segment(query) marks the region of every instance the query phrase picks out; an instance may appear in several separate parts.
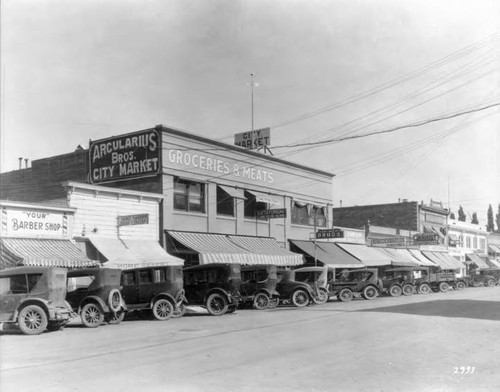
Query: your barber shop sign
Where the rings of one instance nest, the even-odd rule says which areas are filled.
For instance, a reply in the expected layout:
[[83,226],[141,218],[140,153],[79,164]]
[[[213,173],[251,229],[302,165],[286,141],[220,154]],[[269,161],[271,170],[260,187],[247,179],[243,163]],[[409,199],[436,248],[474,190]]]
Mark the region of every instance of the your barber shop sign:
[[5,231],[4,235],[21,236],[29,236],[62,237],[67,233],[67,216],[63,213],[43,211],[38,211],[11,209],[5,209],[2,212],[4,226],[2,231]]

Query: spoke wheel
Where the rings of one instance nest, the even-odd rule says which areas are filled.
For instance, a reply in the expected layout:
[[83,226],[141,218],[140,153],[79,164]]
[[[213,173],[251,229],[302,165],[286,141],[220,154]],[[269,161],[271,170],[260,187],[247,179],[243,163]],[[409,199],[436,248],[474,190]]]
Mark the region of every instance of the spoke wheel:
[[279,301],[280,301],[278,297],[274,297],[269,300],[268,310],[269,309],[274,309],[279,305]]
[[326,288],[322,287],[318,289],[318,291],[317,295],[313,300],[315,304],[324,304],[328,301],[329,297],[328,291]]
[[342,288],[344,289],[341,289],[337,296],[338,296],[338,299],[343,302],[347,302],[352,300],[354,296],[353,292],[351,290],[347,288]]
[[456,284],[456,289],[461,290],[465,288],[466,286],[465,282],[461,281],[458,281]]
[[378,291],[375,287],[370,285],[370,286],[365,287],[363,290],[362,296],[367,300],[371,300],[377,297],[378,293]]
[[208,298],[206,302],[206,307],[208,311],[211,315],[218,316],[222,315],[226,313],[228,309],[228,303],[225,297],[218,293],[212,293]]
[[168,299],[161,298],[154,302],[152,311],[154,316],[157,320],[163,321],[167,320],[172,317],[174,312],[174,308],[170,301],[166,300]]
[[84,305],[81,311],[81,318],[82,322],[86,327],[93,328],[98,327],[102,323],[104,319],[104,315],[99,306],[93,303],[88,303]]
[[448,291],[449,287],[449,284],[446,282],[441,282],[439,285],[439,291],[444,292]]
[[264,293],[259,293],[255,295],[253,302],[253,306],[258,310],[263,310],[268,309],[270,300],[268,296]]
[[421,294],[429,294],[431,290],[430,286],[426,283],[422,283],[418,288],[418,293]]
[[402,292],[402,290],[400,286],[394,285],[389,288],[389,293],[392,297],[396,297],[401,296]]
[[110,324],[118,324],[122,322],[124,320],[125,316],[125,311],[120,311],[122,312],[112,314],[108,319],[107,322]]
[[181,317],[185,314],[186,310],[186,306],[183,304],[181,304],[174,309],[172,317],[175,318],[179,318]]
[[41,334],[47,327],[48,323],[47,316],[42,308],[38,306],[34,305],[29,305],[24,308],[20,311],[18,318],[18,324],[20,329],[24,334],[29,335],[34,335]]
[[405,284],[402,289],[402,291],[405,296],[409,296],[413,294],[414,293],[414,289],[412,285],[410,284]]
[[490,287],[491,287],[495,286],[495,280],[493,279],[488,279],[486,283],[487,286]]
[[295,291],[292,295],[292,302],[294,306],[299,307],[304,307],[308,305],[309,303],[309,297],[306,291],[305,291],[301,289]]

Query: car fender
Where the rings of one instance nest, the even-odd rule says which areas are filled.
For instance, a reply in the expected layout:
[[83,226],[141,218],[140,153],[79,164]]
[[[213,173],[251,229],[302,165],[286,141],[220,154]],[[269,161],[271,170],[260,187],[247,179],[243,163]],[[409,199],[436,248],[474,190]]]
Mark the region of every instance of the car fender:
[[35,305],[41,307],[44,311],[49,319],[51,319],[51,316],[49,310],[49,304],[47,300],[39,298],[29,298],[22,300],[14,312],[12,321],[17,321],[18,316],[20,311],[25,307],[29,305]]
[[98,296],[91,295],[93,296],[88,296],[83,299],[82,300],[79,305],[78,309],[78,313],[81,313],[80,312],[84,305],[85,305],[90,302],[98,304],[101,308],[104,313],[109,313],[112,311],[111,310],[104,300]]
[[229,304],[230,304],[233,302],[232,297],[227,291],[221,288],[214,288],[207,292],[206,296],[204,297],[204,301],[203,301],[205,304],[209,296],[215,293],[217,293],[225,297]]
[[289,297],[291,299],[294,293],[298,290],[302,290],[306,291],[308,295],[310,300],[313,300],[314,296],[314,294],[311,287],[307,284],[300,282],[298,282],[302,284],[297,284],[291,291]]
[[272,297],[272,295],[270,291],[266,289],[259,289],[255,291],[253,295],[254,297],[258,294],[262,293],[266,295],[270,298]]
[[150,303],[150,307],[152,308],[154,303],[159,299],[166,299],[171,303],[174,308],[176,307],[176,301],[174,297],[171,294],[167,293],[159,293],[152,299]]

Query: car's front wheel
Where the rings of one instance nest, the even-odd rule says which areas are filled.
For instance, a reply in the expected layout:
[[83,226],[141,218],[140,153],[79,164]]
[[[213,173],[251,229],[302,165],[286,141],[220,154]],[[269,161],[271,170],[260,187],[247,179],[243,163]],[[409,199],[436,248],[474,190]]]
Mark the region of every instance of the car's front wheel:
[[291,299],[294,306],[299,307],[304,307],[308,305],[309,303],[309,296],[307,292],[301,289],[297,289],[292,295]]
[[448,291],[449,288],[449,284],[446,282],[441,282],[438,287],[440,292],[444,292]]
[[494,279],[488,279],[486,283],[487,288],[488,287],[492,287],[495,286],[496,283]]
[[467,285],[466,284],[464,281],[458,281],[455,286],[456,289],[459,290],[465,289]]
[[101,309],[97,304],[92,303],[88,303],[83,306],[81,313],[81,319],[85,327],[92,328],[98,327],[104,320],[104,315]]
[[406,284],[402,287],[402,291],[405,296],[408,296],[413,294],[414,292],[414,287],[410,284]]
[[108,323],[111,324],[118,324],[122,322],[124,320],[125,316],[125,311],[120,311],[122,312],[115,313],[109,316],[107,320]]
[[163,321],[167,320],[172,317],[174,312],[174,308],[170,301],[164,298],[160,298],[154,302],[152,310],[153,312],[154,317],[158,320]]
[[228,302],[226,298],[222,295],[218,293],[212,293],[207,299],[206,303],[206,307],[208,311],[211,315],[218,316],[222,315],[226,313],[228,309]]
[[269,309],[274,309],[278,306],[280,301],[279,297],[274,297],[269,300],[268,310]]
[[186,311],[186,307],[184,304],[180,304],[174,309],[172,317],[174,318],[178,318],[182,317],[185,313]]
[[400,286],[396,285],[394,285],[389,288],[389,294],[393,297],[397,297],[401,295],[402,294],[402,290]]
[[268,309],[270,300],[268,295],[264,293],[259,293],[254,296],[253,305],[257,310],[263,310]]
[[371,300],[377,297],[378,293],[378,291],[375,286],[369,285],[363,289],[362,296],[367,300]]
[[47,316],[44,310],[40,307],[36,305],[28,305],[21,310],[18,317],[18,324],[20,329],[24,334],[29,335],[34,335],[41,334],[47,328],[48,322]]
[[431,290],[431,289],[428,283],[423,283],[418,286],[418,290],[417,290],[419,294],[429,294]]
[[337,295],[338,299],[342,302],[347,302],[352,300],[354,296],[353,291],[347,288],[342,288]]

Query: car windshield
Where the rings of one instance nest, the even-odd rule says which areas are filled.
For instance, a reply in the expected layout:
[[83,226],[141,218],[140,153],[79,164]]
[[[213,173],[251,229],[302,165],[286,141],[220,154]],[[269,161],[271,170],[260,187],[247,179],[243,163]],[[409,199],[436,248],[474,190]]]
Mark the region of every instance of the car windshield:
[[84,289],[88,287],[92,283],[96,276],[92,275],[83,275],[85,276],[72,277],[68,278],[68,283],[67,288],[68,292],[71,292],[80,289]]

